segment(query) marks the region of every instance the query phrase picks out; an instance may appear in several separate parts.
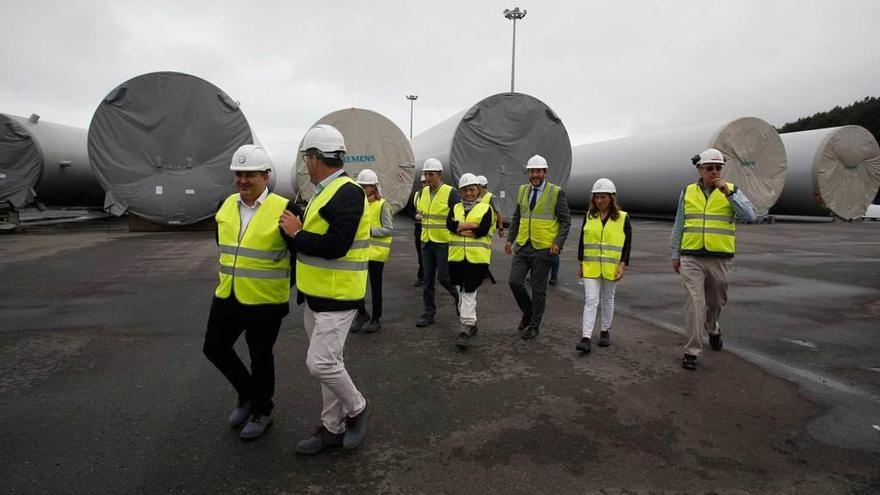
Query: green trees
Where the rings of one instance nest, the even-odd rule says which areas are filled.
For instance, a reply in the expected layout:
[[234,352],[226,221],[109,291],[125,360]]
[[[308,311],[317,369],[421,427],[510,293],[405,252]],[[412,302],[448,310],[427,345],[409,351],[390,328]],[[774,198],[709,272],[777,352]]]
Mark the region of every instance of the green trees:
[[844,107],[836,106],[829,111],[817,113],[811,116],[801,118],[794,122],[788,123],[777,129],[781,133],[794,132],[846,125],[859,125],[870,131],[880,141],[880,97],[867,97],[862,100]]

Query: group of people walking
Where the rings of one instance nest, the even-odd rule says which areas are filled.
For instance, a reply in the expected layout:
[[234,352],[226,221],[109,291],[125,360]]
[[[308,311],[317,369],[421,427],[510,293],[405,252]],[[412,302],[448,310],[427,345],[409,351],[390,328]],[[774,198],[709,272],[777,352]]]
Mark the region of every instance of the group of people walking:
[[[295,446],[300,454],[315,454],[329,447],[357,448],[364,440],[371,404],[358,389],[345,368],[343,352],[349,332],[375,333],[381,329],[383,269],[391,254],[393,222],[390,205],[382,196],[378,176],[371,170],[362,170],[354,180],[343,170],[344,136],[331,125],[317,125],[308,131],[299,149],[316,193],[304,209],[267,190],[272,163],[261,146],[245,145],[235,152],[231,164],[237,191],[220,204],[216,215],[220,265],[204,343],[204,354],[230,381],[238,396],[228,424],[241,428],[241,439],[261,437],[272,423],[274,384],[274,346],[283,316],[288,315],[291,287],[297,287],[297,304],[305,304],[303,322],[309,341],[305,366],[321,383],[323,406],[317,428]],[[422,164],[422,187],[413,194],[419,267],[416,285],[422,287],[423,312],[414,325],[424,328],[436,322],[436,284],[450,295],[460,322],[454,341],[458,349],[467,349],[478,331],[477,292],[485,279],[495,283],[490,267],[494,234],[505,239],[504,252],[512,256],[509,285],[521,314],[517,330],[524,341],[538,337],[545,311],[547,288],[572,225],[564,190],[548,181],[548,162],[538,154],[526,162],[528,181],[517,192],[515,209],[506,231],[501,210],[484,177],[464,172],[455,188],[443,182],[443,163],[431,157]],[[680,274],[685,291],[685,320],[688,338],[681,366],[693,371],[702,347],[702,332],[707,332],[712,349],[722,349],[719,315],[726,301],[727,278],[735,250],[735,219],[755,221],[755,210],[740,189],[720,179],[724,156],[710,148],[692,159],[700,179],[683,190],[671,237],[673,269]],[[632,242],[631,218],[619,205],[614,182],[603,177],[594,183],[578,242],[578,274],[584,286],[583,324],[575,349],[583,354],[590,353],[594,326],[600,313],[599,347],[610,346],[616,287],[629,266]],[[252,364],[249,371],[232,347],[244,332]],[[365,307],[367,280],[371,288],[371,313]]]

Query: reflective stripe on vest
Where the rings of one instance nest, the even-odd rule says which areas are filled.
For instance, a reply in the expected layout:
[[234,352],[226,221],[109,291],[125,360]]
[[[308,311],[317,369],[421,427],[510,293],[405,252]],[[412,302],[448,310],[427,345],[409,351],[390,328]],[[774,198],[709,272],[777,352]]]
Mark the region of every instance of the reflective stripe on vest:
[[422,216],[422,225],[421,242],[449,243],[451,234],[446,227],[446,219],[449,212],[449,197],[452,190],[451,186],[442,183],[432,198],[430,191],[430,185],[423,188],[420,194],[418,210]]
[[[364,298],[368,274],[367,267],[367,254],[370,244],[370,227],[369,206],[364,196],[364,205],[352,245],[343,257],[336,259],[329,259],[297,253],[297,288],[306,295],[335,300],[356,301]],[[335,195],[340,188],[346,184],[358,185],[348,176],[339,176],[309,202],[305,212],[303,231],[321,235],[327,234],[330,224],[318,213]]]
[[556,185],[547,182],[543,191],[536,202],[534,210],[530,210],[529,205],[532,186],[528,183],[519,187],[518,202],[520,210],[520,218],[516,242],[519,246],[523,246],[530,241],[535,249],[547,249],[551,247],[559,232],[559,224],[556,217],[555,210],[560,188]]
[[593,217],[588,214],[583,233],[583,253],[582,270],[584,278],[597,278],[601,277],[607,280],[616,280],[617,269],[621,259],[625,238],[624,226],[627,213],[621,210],[618,219],[614,220],[609,217],[604,225],[599,215]]
[[256,211],[248,224],[244,234],[239,241],[241,223],[238,202],[239,194],[235,193],[226,199],[216,214],[220,257],[220,266],[218,271],[219,283],[215,291],[215,296],[226,299],[233,293],[238,302],[249,305],[264,304],[275,304],[288,302],[290,295],[290,260],[286,244],[279,231],[278,221],[288,202],[280,196],[270,193]]
[[[714,189],[707,199],[699,184],[693,183],[686,188],[684,198],[685,207],[684,216],[684,225],[681,246],[681,251],[704,251],[726,254],[735,254],[735,213],[727,198],[719,189]],[[728,189],[732,191],[735,186],[731,183],[727,183]]]
[[[492,236],[488,235],[476,238],[467,237],[456,234],[451,234],[448,251],[448,261],[466,261],[476,264],[489,264],[491,260],[491,252]],[[455,205],[453,212],[454,218],[458,223],[467,222],[480,223],[486,212],[492,209],[486,204],[481,202],[474,205],[470,211],[465,214],[463,205],[460,203]]]
[[[372,237],[372,235],[369,243],[368,258],[371,261],[386,262],[390,256],[392,240],[392,236]],[[381,213],[386,200],[383,198],[369,203],[369,209],[370,223],[371,227],[382,227],[381,220]]]

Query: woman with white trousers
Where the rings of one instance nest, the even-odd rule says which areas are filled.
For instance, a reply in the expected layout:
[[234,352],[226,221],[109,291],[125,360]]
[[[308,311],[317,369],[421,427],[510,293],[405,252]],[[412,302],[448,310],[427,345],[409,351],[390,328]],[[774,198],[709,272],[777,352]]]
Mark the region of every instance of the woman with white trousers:
[[594,183],[589,207],[584,219],[579,243],[578,258],[580,262],[578,276],[583,279],[585,298],[583,313],[582,335],[575,348],[585,354],[590,352],[592,336],[598,309],[601,314],[600,347],[610,346],[610,329],[613,321],[615,289],[618,282],[622,277],[629,263],[632,236],[629,215],[621,210],[617,202],[616,188],[612,181],[606,178],[600,178]]

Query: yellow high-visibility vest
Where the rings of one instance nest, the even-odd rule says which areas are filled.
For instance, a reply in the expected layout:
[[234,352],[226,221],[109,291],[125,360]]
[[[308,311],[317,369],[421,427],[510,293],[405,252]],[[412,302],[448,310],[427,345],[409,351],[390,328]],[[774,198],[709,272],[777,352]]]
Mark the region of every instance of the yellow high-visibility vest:
[[422,216],[422,225],[421,242],[449,243],[450,238],[450,233],[446,227],[446,219],[449,212],[449,197],[452,190],[451,186],[442,183],[432,198],[430,191],[430,186],[425,186],[422,190],[420,194],[418,210]]
[[[370,226],[369,207],[365,196],[363,209],[352,245],[343,257],[336,259],[329,259],[297,253],[297,288],[306,295],[334,300],[353,301],[364,299],[368,274],[368,253],[370,237]],[[344,184],[356,184],[349,176],[339,176],[309,202],[305,212],[303,231],[324,235],[329,230],[329,223],[318,213],[334,196]]]
[[496,218],[496,213],[492,207],[491,200],[494,196],[490,191],[486,191],[480,200],[480,202],[490,206],[490,208],[492,211],[492,217],[491,221],[492,223],[488,236],[493,236],[496,230],[497,219]]
[[[684,200],[685,206],[683,235],[681,245],[681,251],[705,251],[733,255],[735,251],[735,211],[724,194],[718,188],[714,189],[707,199],[698,183],[688,185],[685,191]],[[730,191],[734,191],[734,184],[728,182],[727,186]]]
[[[451,234],[448,251],[448,261],[462,261],[466,260],[471,263],[478,264],[489,264],[491,260],[491,252],[492,236],[488,234],[484,236],[476,238],[467,237],[456,234]],[[454,218],[458,223],[467,222],[471,222],[479,224],[487,211],[492,209],[486,204],[481,202],[476,204],[466,215],[463,206],[461,203],[455,205],[453,209]]]
[[[388,236],[376,237],[371,235],[370,242],[370,247],[368,253],[368,261],[386,262],[390,256],[392,240],[392,236]],[[383,198],[369,203],[369,209],[370,223],[371,227],[381,227],[381,213],[386,200]]]
[[237,301],[247,305],[288,303],[290,295],[290,261],[287,246],[279,230],[279,219],[289,200],[271,192],[257,209],[239,240],[241,225],[238,203],[239,193],[228,196],[215,216],[218,228],[219,258],[219,283],[215,291],[215,296],[226,299],[233,293]]
[[[413,206],[416,214],[417,214],[421,215],[421,211],[419,209],[419,204],[420,200],[421,190],[417,190],[417,191],[413,193]],[[415,219],[415,223],[421,224],[423,220],[419,219]]]
[[624,226],[627,215],[625,211],[620,211],[619,219],[615,220],[609,217],[603,225],[600,214],[595,217],[587,216],[587,222],[584,228],[583,237],[583,253],[582,270],[584,278],[597,278],[601,277],[607,280],[616,280],[617,269],[622,257],[622,252],[626,237],[624,230]]
[[555,209],[560,189],[557,185],[547,182],[542,193],[536,201],[535,210],[530,210],[529,205],[532,186],[528,184],[521,185],[518,194],[518,203],[520,207],[520,217],[516,243],[521,247],[530,241],[535,249],[547,249],[551,247],[559,232],[559,224],[555,213]]

